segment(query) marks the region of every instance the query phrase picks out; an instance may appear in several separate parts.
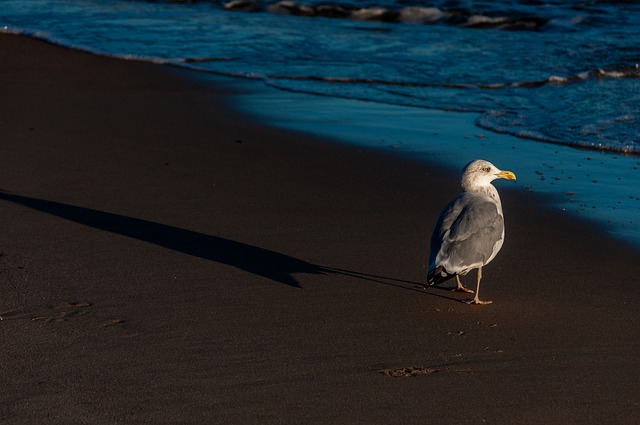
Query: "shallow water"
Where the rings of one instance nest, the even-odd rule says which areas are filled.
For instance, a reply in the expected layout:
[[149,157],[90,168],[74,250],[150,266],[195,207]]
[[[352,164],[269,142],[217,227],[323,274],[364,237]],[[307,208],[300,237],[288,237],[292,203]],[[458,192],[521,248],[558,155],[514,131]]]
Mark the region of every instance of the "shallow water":
[[240,107],[265,121],[282,127],[325,136],[365,146],[373,146],[397,155],[406,155],[415,160],[429,162],[436,161],[459,170],[471,159],[481,158],[490,160],[498,167],[515,171],[518,181],[495,181],[499,191],[517,190],[546,195],[552,206],[561,213],[591,220],[613,236],[640,246],[640,189],[640,157],[605,152],[577,149],[568,146],[543,143],[534,143],[509,135],[484,131],[475,125],[476,114],[422,109],[327,97],[309,96],[265,90],[246,89],[247,83],[240,83],[244,93],[240,98]]
[[640,243],[639,214],[640,110],[640,3],[631,1],[549,0],[455,1],[373,0],[332,3],[318,0],[304,2],[203,1],[195,2],[99,0],[3,0],[0,10],[0,29],[42,37],[59,44],[115,56],[172,63],[217,75],[253,80],[252,89],[260,95],[244,97],[245,108],[281,125],[379,147],[396,146],[416,157],[434,155],[458,168],[474,157],[482,157],[516,170],[525,189],[558,194],[559,207],[599,220],[615,233]]

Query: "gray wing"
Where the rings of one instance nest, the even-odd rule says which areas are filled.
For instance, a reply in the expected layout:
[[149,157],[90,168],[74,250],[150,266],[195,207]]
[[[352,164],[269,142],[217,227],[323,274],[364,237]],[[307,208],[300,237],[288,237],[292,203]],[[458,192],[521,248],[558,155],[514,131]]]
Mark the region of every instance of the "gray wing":
[[430,256],[430,270],[434,270],[437,266],[442,266],[448,273],[465,273],[469,271],[470,266],[484,265],[493,256],[496,243],[503,238],[504,224],[503,217],[499,214],[497,204],[489,197],[485,195],[465,192],[460,195],[442,211],[432,237]]

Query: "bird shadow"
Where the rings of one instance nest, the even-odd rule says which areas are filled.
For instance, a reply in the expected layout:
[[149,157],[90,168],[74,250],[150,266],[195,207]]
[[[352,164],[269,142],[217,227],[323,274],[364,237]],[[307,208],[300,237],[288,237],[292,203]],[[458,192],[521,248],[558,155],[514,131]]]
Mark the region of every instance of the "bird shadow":
[[0,199],[93,228],[146,242],[191,256],[231,266],[278,283],[298,288],[302,287],[293,274],[305,274],[320,275],[333,274],[351,277],[449,299],[453,298],[425,291],[423,283],[314,264],[291,256],[229,239],[141,219],[77,206],[0,191]]

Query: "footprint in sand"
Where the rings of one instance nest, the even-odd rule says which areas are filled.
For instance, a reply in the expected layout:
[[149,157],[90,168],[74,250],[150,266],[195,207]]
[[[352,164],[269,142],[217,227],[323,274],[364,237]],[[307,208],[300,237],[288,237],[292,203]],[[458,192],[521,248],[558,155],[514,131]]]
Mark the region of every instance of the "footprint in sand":
[[396,368],[380,370],[379,373],[391,377],[414,377],[422,375],[430,375],[436,373],[448,372],[452,372],[458,374],[468,374],[473,372],[469,369],[440,368],[420,367],[404,367],[402,368]]
[[36,313],[31,319],[33,321],[43,321],[46,323],[67,321],[72,318],[85,315],[89,313],[88,308],[92,306],[92,303],[88,302],[65,302],[60,304],[47,307],[46,309],[41,312]]
[[[94,305],[90,302],[75,302],[65,302],[47,307],[34,313],[27,312],[18,309],[0,313],[0,320],[10,320],[27,319],[35,322],[50,323],[55,323],[64,322],[90,314],[90,308]],[[110,319],[98,325],[101,327],[110,327],[124,324],[126,321],[122,319]]]
[[125,322],[125,320],[119,319],[111,319],[101,325],[101,327],[107,327],[124,324]]
[[407,367],[405,368],[386,369],[379,372],[385,375],[392,377],[412,377],[420,375],[427,375],[435,373],[442,371],[439,369],[420,367]]

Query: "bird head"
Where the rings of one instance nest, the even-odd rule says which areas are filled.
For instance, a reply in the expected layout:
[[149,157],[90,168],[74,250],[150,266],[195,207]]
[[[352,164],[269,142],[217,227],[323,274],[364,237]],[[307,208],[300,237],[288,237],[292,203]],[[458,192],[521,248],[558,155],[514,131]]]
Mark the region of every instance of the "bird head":
[[471,190],[475,188],[489,185],[493,180],[500,178],[511,180],[515,180],[516,176],[513,172],[506,170],[501,170],[491,163],[485,160],[474,160],[465,166],[462,179],[462,186],[464,190]]

